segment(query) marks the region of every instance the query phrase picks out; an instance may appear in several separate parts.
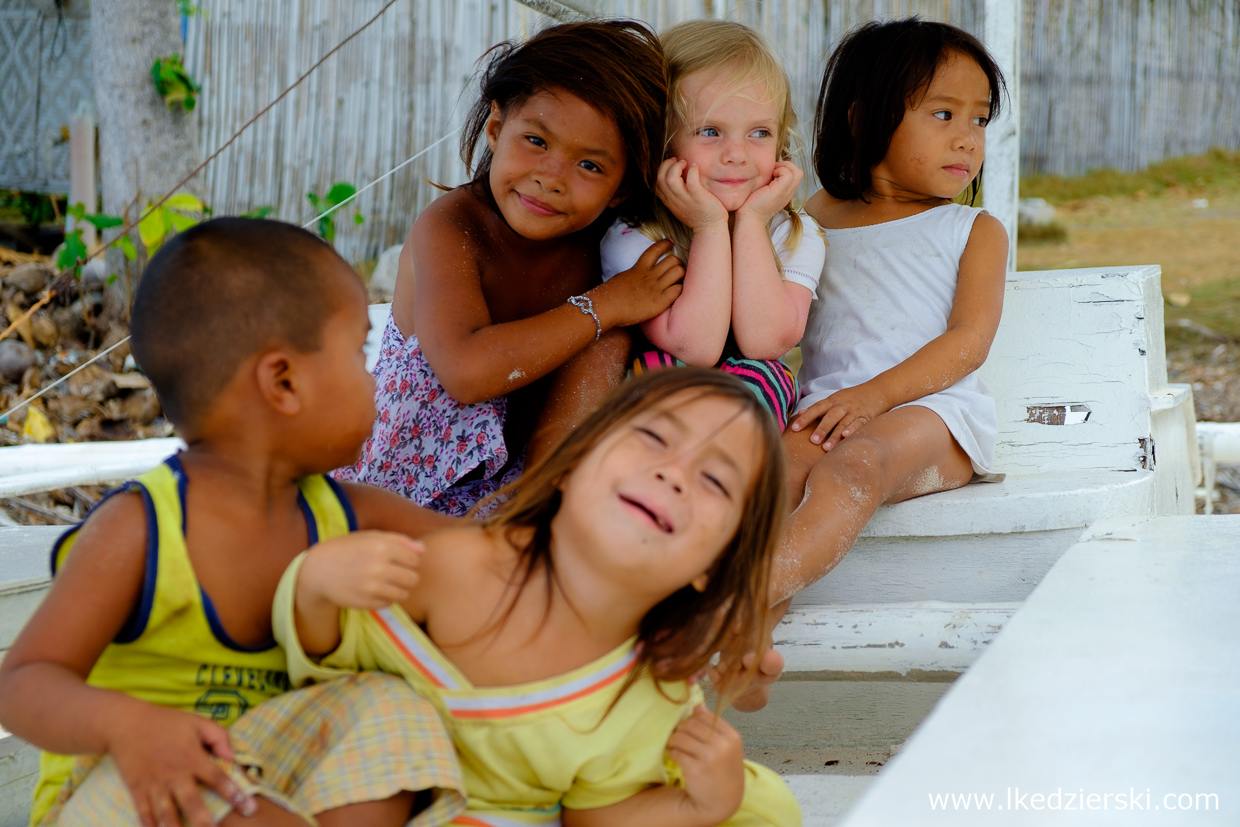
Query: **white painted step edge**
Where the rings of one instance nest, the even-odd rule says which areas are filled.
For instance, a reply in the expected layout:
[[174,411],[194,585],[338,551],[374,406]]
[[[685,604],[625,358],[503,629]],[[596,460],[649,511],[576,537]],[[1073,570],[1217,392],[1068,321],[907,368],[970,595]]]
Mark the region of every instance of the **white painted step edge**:
[[774,644],[786,660],[785,673],[817,673],[892,672],[905,677],[927,677],[918,673],[958,673],[964,671],[980,657],[1022,603],[954,604],[929,601],[917,603],[792,607],[774,633]]

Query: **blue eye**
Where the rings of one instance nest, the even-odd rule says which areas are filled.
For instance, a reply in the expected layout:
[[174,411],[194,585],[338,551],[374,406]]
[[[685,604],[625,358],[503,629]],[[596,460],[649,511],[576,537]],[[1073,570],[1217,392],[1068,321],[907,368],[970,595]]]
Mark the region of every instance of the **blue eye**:
[[761,139],[765,139],[769,138],[773,136],[773,131],[763,128],[762,129],[758,129],[751,133],[754,137]]
[[718,137],[719,135],[717,128],[710,126],[703,127],[697,131],[697,135],[704,137]]

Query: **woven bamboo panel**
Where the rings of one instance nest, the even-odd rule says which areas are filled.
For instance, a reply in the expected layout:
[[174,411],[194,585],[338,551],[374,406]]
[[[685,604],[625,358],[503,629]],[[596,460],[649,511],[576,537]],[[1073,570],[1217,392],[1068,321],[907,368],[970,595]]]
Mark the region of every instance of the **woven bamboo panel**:
[[39,191],[68,192],[68,156],[65,129],[79,104],[93,100],[88,20],[43,16],[25,0],[0,0],[0,186]]
[[[323,193],[334,181],[368,182],[447,134],[450,139],[357,200],[366,223],[352,226],[349,210],[337,222],[337,245],[348,258],[366,258],[402,240],[417,213],[439,193],[428,180],[454,186],[466,178],[456,154],[460,120],[477,90],[471,82],[478,58],[498,40],[527,36],[550,20],[513,0],[400,0],[374,25],[337,54],[215,161],[206,172],[205,196],[217,213],[241,212],[259,205],[274,205],[277,217],[301,223],[314,217],[305,193]],[[189,69],[205,88],[201,97],[202,150],[209,153],[328,49],[381,8],[380,0],[203,0],[206,17],[191,20],[188,48]],[[659,30],[685,19],[720,15],[750,23],[764,31],[786,59],[807,139],[822,66],[831,43],[853,25],[867,19],[917,13],[977,30],[982,2],[870,0],[825,4],[819,0],[730,0],[613,0],[601,4],[613,16],[643,19]]]

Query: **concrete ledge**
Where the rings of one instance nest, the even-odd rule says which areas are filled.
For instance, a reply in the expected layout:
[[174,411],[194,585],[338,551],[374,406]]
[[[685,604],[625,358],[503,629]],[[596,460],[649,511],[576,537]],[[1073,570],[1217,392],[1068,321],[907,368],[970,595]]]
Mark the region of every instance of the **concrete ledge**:
[[64,527],[48,526],[42,527],[0,528],[0,650],[7,649],[18,632],[38,605],[50,583],[49,552],[56,538],[64,531]]
[[1099,518],[1121,514],[1149,514],[1153,506],[1154,474],[1150,471],[1097,471],[1066,471],[1010,476],[998,483],[977,483],[880,508],[862,532],[861,537],[893,537],[1001,534],[1085,527]]
[[39,754],[38,750],[0,728],[0,827],[25,827],[28,820],[34,786],[37,779]]
[[875,776],[819,775],[789,775],[784,778],[801,805],[804,815],[803,827],[835,827],[856,801],[875,780]]
[[787,673],[814,673],[815,679],[857,678],[857,673],[892,673],[891,678],[908,677],[912,671],[918,680],[934,679],[936,673],[949,680],[972,665],[984,652],[1019,607],[1019,602],[987,605],[926,602],[901,604],[816,607],[793,607],[775,632],[775,645],[785,657]]
[[[1063,556],[976,664],[957,681],[846,818],[847,827],[902,824],[1121,825],[1134,824],[1235,825],[1240,782],[1240,654],[1235,635],[1240,626],[1240,557],[1236,553],[1240,516],[1111,519],[1095,526]],[[990,805],[932,807],[932,794],[991,795]]]
[[131,441],[18,446],[0,448],[0,497],[13,496],[71,486],[121,482],[133,478],[158,465],[164,459],[185,446],[177,437]]

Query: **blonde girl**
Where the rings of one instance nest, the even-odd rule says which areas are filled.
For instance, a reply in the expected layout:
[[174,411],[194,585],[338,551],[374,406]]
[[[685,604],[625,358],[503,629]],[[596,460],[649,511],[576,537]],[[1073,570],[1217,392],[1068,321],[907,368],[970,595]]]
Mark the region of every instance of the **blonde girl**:
[[611,226],[601,245],[604,280],[631,267],[654,241],[668,237],[675,242],[675,254],[687,263],[682,292],[669,308],[640,327],[656,350],[640,353],[634,371],[675,364],[716,365],[748,382],[783,427],[797,399],[795,378],[779,359],[801,339],[823,261],[824,243],[812,220],[791,203],[803,173],[791,160],[795,117],[787,77],[770,48],[756,32],[740,24],[721,21],[691,21],[672,28],[661,36],[670,77],[666,154],[657,176],[655,217],[636,230],[620,221]]
[[[739,735],[703,706],[692,680],[718,650],[731,662],[760,647],[764,630],[770,561],[783,509],[783,452],[772,420],[746,385],[721,371],[685,368],[654,372],[621,386],[544,461],[534,466],[509,490],[510,498],[489,519],[427,536],[422,554],[396,535],[381,553],[371,537],[322,544],[289,568],[276,601],[277,637],[287,647],[293,679],[327,679],[361,668],[401,674],[438,706],[451,725],[468,794],[468,813],[456,823],[475,825],[562,824],[566,826],[799,825],[802,817],[790,792],[771,770],[744,761]],[[718,687],[725,698],[741,688],[747,675]],[[315,663],[305,653],[332,653]]]

